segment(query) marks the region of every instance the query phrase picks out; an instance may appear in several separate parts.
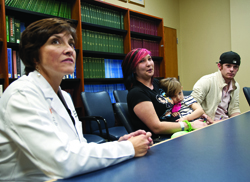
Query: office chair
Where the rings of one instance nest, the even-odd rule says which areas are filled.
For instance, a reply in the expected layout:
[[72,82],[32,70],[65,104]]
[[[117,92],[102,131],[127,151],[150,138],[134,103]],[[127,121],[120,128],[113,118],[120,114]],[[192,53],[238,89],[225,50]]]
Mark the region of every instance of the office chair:
[[122,135],[128,134],[125,127],[123,126],[115,126],[115,120],[113,108],[109,95],[106,91],[103,91],[99,92],[82,92],[81,95],[82,100],[85,110],[85,115],[91,118],[96,119],[100,122],[102,131],[103,136],[98,129],[98,125],[95,123],[90,123],[91,133],[100,135],[110,141],[118,140]]
[[[88,143],[92,142],[100,144],[101,143],[105,143],[106,141],[105,139],[97,135],[93,134],[83,134],[84,138],[86,139]],[[79,117],[79,115],[77,112],[79,119],[79,121],[83,122],[81,121],[83,120],[88,120],[88,118],[83,117]],[[70,93],[68,93],[72,100],[73,103],[73,100]]]
[[115,100],[117,101],[115,102],[123,102],[127,103],[127,98],[128,90],[114,90],[113,92]]
[[118,102],[114,104],[114,109],[118,117],[119,121],[123,124],[126,129],[128,133],[130,133],[136,130],[134,129],[132,124],[131,123],[131,117],[130,119],[128,108],[127,103],[123,102]]
[[185,96],[189,96],[192,92],[192,90],[190,91],[183,90],[183,95]]
[[250,107],[250,87],[243,87],[243,92]]

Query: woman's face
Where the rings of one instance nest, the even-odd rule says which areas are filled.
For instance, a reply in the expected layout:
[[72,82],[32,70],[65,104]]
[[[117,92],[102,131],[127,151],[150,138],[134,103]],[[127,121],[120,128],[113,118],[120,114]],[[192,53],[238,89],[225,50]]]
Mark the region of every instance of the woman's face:
[[38,66],[40,74],[41,74],[47,79],[54,79],[58,78],[62,79],[65,75],[71,74],[74,72],[76,56],[75,48],[74,50],[75,43],[70,33],[64,32],[63,33],[55,34],[50,37],[46,42],[39,50],[39,62]]
[[152,78],[152,77],[154,74],[154,63],[151,56],[149,54],[143,58],[138,64],[136,67],[136,71],[135,71],[137,78],[142,79],[147,79]]

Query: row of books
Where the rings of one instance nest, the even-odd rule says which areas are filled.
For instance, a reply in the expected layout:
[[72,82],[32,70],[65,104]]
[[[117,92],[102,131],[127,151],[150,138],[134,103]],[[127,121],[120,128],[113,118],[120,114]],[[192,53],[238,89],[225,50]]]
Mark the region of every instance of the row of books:
[[131,47],[132,49],[137,48],[145,48],[149,50],[150,52],[151,50],[151,55],[154,56],[159,56],[159,42],[155,41],[147,40],[145,39],[131,38]]
[[125,90],[125,88],[124,84],[120,83],[122,84],[100,84],[96,85],[88,84],[84,85],[84,88],[85,92],[94,92],[107,91],[110,97],[112,103],[115,103],[116,102],[113,94],[113,90]]
[[[14,50],[11,48],[7,48],[8,64],[8,77],[11,78],[18,78],[25,74],[25,70],[24,72],[25,67],[22,61],[19,56],[19,51],[15,50]],[[65,75],[64,79],[72,79],[76,78],[76,68],[74,72],[75,73],[73,73],[69,75]]]
[[81,2],[81,18],[83,22],[87,22],[89,23],[101,25],[115,28],[120,29],[124,29],[124,17],[122,13],[122,12],[117,11],[109,9],[94,5],[89,4],[85,2]]
[[89,57],[85,57],[83,58],[84,74],[84,78],[123,78],[122,70],[121,66],[122,60],[111,59],[97,58]]
[[133,16],[131,16],[130,19],[130,30],[132,31],[141,33],[146,34],[157,36],[158,34],[158,26],[156,22],[148,20],[149,19],[144,19],[139,17]]
[[25,30],[25,26],[24,22],[20,22],[20,20],[15,18],[16,17],[12,16],[6,15],[6,32],[7,42],[18,43],[20,43],[20,39],[21,33]]
[[94,31],[83,29],[82,32],[82,38],[83,50],[89,50],[105,52],[120,53],[124,53],[124,47],[123,40],[123,36],[114,34],[111,34]]
[[14,7],[31,11],[42,13],[65,18],[71,19],[71,5],[69,2],[56,0],[5,0],[5,5],[8,6]]
[[25,74],[24,69],[24,65],[21,60],[19,56],[19,55],[18,51],[14,50],[11,49],[13,48],[7,48],[8,64],[8,77],[11,78],[18,78]]

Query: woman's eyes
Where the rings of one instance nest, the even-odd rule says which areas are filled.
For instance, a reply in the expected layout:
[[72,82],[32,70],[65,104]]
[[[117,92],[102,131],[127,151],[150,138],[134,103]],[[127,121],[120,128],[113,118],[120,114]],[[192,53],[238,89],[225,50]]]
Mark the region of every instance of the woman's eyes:
[[[60,44],[60,40],[58,39],[54,39],[50,42],[52,42],[52,44]],[[76,43],[72,42],[67,43],[73,48],[75,48],[75,44]]]
[[52,42],[52,44],[59,44],[60,43],[58,39],[53,39]]
[[75,43],[69,43],[69,45],[73,48],[75,48]]

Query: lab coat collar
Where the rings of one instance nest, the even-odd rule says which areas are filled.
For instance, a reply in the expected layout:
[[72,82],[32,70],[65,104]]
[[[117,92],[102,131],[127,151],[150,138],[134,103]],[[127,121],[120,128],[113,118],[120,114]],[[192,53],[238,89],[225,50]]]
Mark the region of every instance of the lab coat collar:
[[[50,103],[51,112],[56,112],[75,132],[75,128],[69,115],[66,109],[62,103],[58,96],[54,91],[50,84],[47,81],[39,72],[35,71],[34,71],[29,74],[29,78],[30,76],[34,82],[34,83],[42,92],[44,96],[48,103]],[[59,90],[61,91],[61,89],[59,86]],[[51,101],[48,101],[49,100]]]

